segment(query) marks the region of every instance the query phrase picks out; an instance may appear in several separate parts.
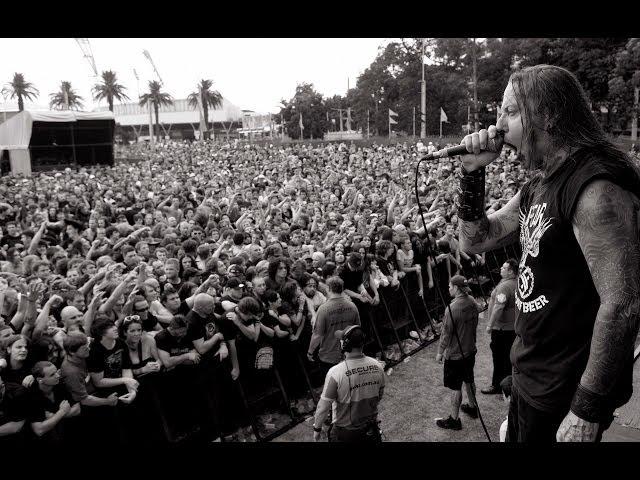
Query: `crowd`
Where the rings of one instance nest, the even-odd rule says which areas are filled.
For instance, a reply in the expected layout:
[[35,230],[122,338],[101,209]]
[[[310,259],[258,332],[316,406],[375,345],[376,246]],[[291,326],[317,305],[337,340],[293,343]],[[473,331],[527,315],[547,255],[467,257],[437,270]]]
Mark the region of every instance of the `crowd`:
[[[142,441],[153,429],[164,428],[165,436],[175,439],[198,428],[207,440],[243,437],[250,422],[250,406],[270,384],[283,386],[285,410],[300,409],[319,380],[307,374],[326,362],[317,325],[318,309],[330,298],[340,297],[356,306],[364,328],[371,328],[382,291],[396,292],[404,277],[415,280],[417,299],[428,297],[440,283],[446,297],[448,280],[457,273],[471,274],[486,259],[459,251],[457,237],[455,159],[443,159],[424,166],[417,178],[424,218],[414,197],[414,169],[417,158],[438,145],[402,144],[359,147],[337,143],[281,146],[169,141],[155,145],[141,144],[127,147],[130,160],[111,167],[94,167],[0,178],[0,442],[76,440],[86,431],[105,440]],[[487,167],[487,204],[492,212],[504,205],[527,179],[506,147],[499,159]],[[368,353],[386,358],[379,345],[367,345]]]

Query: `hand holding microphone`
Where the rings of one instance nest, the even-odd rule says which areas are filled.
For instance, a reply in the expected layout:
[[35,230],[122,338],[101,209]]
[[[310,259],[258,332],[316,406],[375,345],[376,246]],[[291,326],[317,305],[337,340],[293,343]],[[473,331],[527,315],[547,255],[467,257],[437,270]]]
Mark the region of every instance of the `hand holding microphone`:
[[498,129],[494,126],[490,126],[488,130],[483,129],[478,132],[465,136],[459,146],[446,148],[435,152],[424,157],[424,159],[433,159],[460,156],[465,170],[470,173],[478,169],[487,165],[500,155],[504,141],[504,131]]
[[487,129],[483,129],[478,132],[475,132],[464,137],[461,143],[465,148],[467,153],[460,153],[462,164],[467,172],[472,172],[489,164],[499,156],[504,142],[504,131],[498,131],[496,127],[492,125]]

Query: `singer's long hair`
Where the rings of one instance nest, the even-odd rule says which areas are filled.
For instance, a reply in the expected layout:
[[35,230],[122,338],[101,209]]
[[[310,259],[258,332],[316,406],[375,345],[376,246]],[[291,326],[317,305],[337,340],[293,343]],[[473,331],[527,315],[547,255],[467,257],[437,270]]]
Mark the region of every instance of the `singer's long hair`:
[[537,151],[535,145],[537,130],[545,130],[550,135],[553,148],[568,148],[575,150],[582,148],[596,148],[608,157],[627,163],[631,163],[628,157],[611,143],[589,107],[589,100],[575,75],[562,67],[542,64],[522,69],[512,74],[510,79],[523,123],[523,153],[531,168],[543,168],[550,177],[560,165],[551,158],[543,158],[542,152]]

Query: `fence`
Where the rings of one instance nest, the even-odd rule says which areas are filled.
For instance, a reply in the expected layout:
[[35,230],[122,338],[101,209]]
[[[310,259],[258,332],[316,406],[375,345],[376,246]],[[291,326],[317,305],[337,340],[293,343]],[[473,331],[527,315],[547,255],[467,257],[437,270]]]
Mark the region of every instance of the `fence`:
[[[203,442],[212,437],[222,437],[240,428],[241,436],[252,432],[257,441],[268,441],[300,423],[315,410],[324,380],[324,372],[318,362],[310,362],[306,357],[309,337],[293,342],[286,340],[273,344],[273,364],[271,369],[259,370],[253,365],[258,347],[249,342],[236,342],[240,366],[240,375],[236,381],[231,380],[229,360],[219,361],[216,356],[203,357],[201,364],[194,366],[179,365],[172,370],[148,374],[140,378],[139,394],[133,404],[114,407],[83,407],[83,414],[57,435],[71,443],[90,438],[99,441],[135,444],[175,444],[187,442]],[[387,287],[379,288],[380,303],[374,306],[356,302],[363,326],[369,340],[364,352],[385,362],[386,368],[393,367],[438,339],[440,319],[449,301],[447,268],[441,266],[433,271],[442,294],[433,289],[426,289],[424,298],[417,296],[418,284],[415,274],[404,276],[396,288]],[[465,266],[464,274],[470,281],[475,296],[484,298],[500,280],[500,267],[507,258],[520,258],[519,245],[510,245],[485,254],[485,263],[481,266]],[[424,286],[429,282],[423,267]]]

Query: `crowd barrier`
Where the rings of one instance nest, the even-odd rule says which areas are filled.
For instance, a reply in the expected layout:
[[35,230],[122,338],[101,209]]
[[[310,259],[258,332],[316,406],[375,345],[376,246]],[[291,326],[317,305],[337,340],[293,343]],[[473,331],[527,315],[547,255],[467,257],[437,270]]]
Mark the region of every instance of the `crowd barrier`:
[[[324,380],[324,374],[318,362],[310,362],[306,356],[309,339],[304,337],[295,342],[283,341],[274,344],[274,360],[271,369],[259,370],[254,367],[256,347],[246,343],[236,343],[241,368],[239,378],[233,382],[230,375],[231,367],[229,358],[222,362],[209,359],[196,366],[179,366],[172,370],[148,374],[140,378],[139,394],[133,404],[114,407],[84,407],[80,418],[74,419],[73,426],[58,434],[71,443],[89,439],[131,444],[181,444],[219,437],[224,441],[233,432],[241,432],[241,437],[254,437],[249,441],[269,441],[297,425],[315,411]],[[379,305],[356,303],[368,338],[365,353],[383,360],[387,369],[402,362],[439,338],[440,320],[450,299],[448,293],[448,271],[443,267],[434,271],[436,286],[428,290],[427,268],[423,268],[424,299],[418,296],[417,276],[409,272],[396,288],[388,287],[379,288]],[[474,295],[484,299],[500,280],[500,267],[507,258],[520,258],[519,245],[511,245],[485,253],[485,264],[480,266],[465,266],[463,273],[469,279]]]

